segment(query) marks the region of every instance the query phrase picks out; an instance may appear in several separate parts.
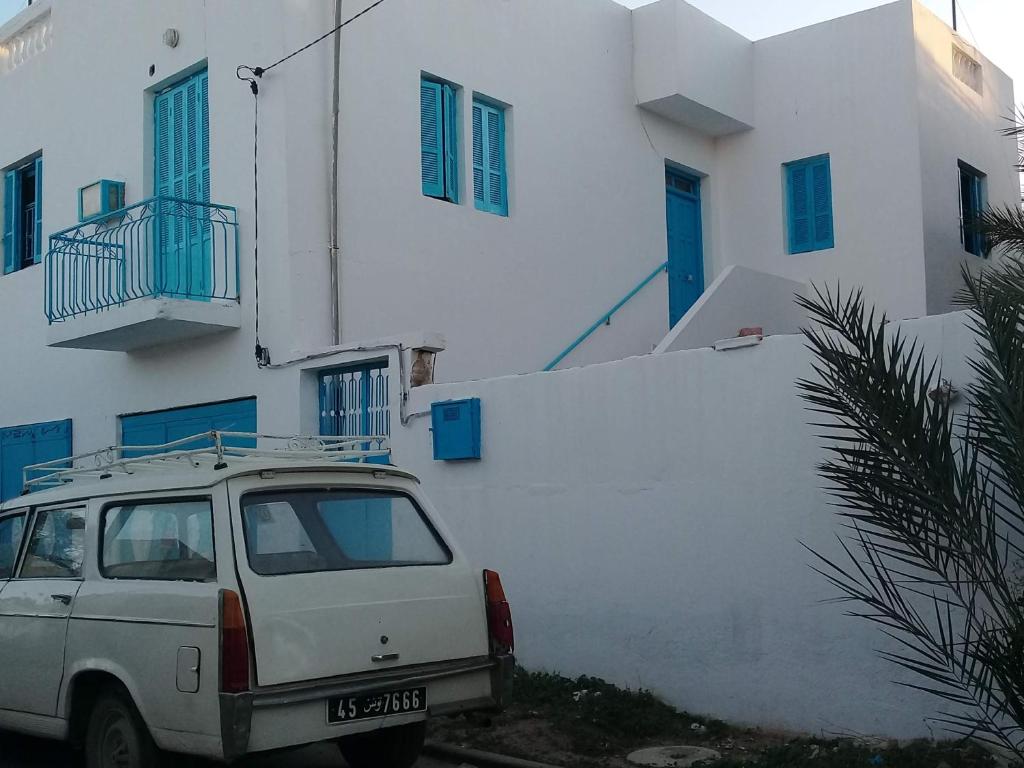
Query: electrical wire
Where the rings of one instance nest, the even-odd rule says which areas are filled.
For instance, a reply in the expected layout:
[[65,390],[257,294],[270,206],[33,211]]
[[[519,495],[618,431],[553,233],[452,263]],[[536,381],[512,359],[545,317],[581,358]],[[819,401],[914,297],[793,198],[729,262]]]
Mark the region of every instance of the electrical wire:
[[253,158],[254,166],[253,186],[254,190],[254,283],[255,313],[255,358],[259,368],[272,367],[269,349],[262,345],[260,335],[259,300],[259,202],[258,179],[259,145],[258,127],[259,123],[259,83],[265,73],[306,51],[335,34],[381,5],[386,0],[377,0],[368,7],[309,43],[265,67],[240,65],[236,69],[236,78],[249,84],[254,100]]

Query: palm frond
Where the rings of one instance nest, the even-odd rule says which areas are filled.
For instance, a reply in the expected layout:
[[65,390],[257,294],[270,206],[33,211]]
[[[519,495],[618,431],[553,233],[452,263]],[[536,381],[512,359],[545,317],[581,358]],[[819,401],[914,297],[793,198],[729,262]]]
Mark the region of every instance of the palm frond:
[[943,699],[954,708],[940,714],[935,721],[953,732],[993,744],[1024,759],[1024,599],[1013,570],[1024,557],[1024,369],[1024,264],[1008,258],[1003,267],[969,279],[961,300],[971,306],[973,327],[979,338],[978,354],[971,363],[977,379],[968,392],[969,412],[957,419],[947,398],[929,397],[942,379],[938,361],[928,358],[922,348],[866,305],[863,294],[814,289],[812,296],[798,300],[815,325],[804,333],[814,357],[813,375],[796,383],[827,449],[819,470],[847,533],[841,540],[844,557],[835,559],[817,552],[815,569],[830,582],[843,602],[857,607],[848,613],[877,624],[897,646],[880,654],[916,679],[900,683]]

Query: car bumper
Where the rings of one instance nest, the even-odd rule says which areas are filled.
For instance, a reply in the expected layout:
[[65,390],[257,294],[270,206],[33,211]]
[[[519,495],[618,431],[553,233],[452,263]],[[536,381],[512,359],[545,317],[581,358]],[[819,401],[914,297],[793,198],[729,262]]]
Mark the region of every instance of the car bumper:
[[[224,760],[231,761],[247,754],[336,739],[347,735],[416,722],[430,716],[455,714],[460,712],[499,709],[510,686],[515,657],[509,656],[485,657],[402,668],[386,672],[346,677],[315,685],[292,685],[239,694],[220,694],[221,730]],[[426,712],[363,720],[342,725],[328,725],[326,718],[327,698],[425,686],[428,691],[428,708]]]

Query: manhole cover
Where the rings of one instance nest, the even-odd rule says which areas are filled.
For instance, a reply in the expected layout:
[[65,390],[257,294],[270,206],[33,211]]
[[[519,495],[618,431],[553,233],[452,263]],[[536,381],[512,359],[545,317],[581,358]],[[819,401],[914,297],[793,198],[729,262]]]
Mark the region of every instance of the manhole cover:
[[633,753],[627,756],[628,762],[641,766],[649,766],[653,768],[687,768],[703,761],[715,760],[720,758],[720,754],[713,750],[700,747],[684,746],[671,746],[645,749]]

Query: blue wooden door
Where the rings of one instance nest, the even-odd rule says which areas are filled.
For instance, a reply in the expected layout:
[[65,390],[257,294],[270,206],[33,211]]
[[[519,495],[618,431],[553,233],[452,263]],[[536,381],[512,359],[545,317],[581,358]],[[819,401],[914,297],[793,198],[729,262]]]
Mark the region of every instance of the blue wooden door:
[[[255,433],[257,429],[257,408],[255,397],[242,400],[192,406],[154,412],[120,416],[122,446],[148,446],[159,445],[213,430],[232,432]],[[256,447],[255,441],[249,438],[233,438],[225,440],[225,444],[241,447]],[[196,442],[173,450],[202,448],[210,445],[209,441]],[[153,453],[149,450],[139,450],[138,454]],[[133,452],[125,451],[125,455],[132,456]]]
[[157,204],[157,247],[154,288],[156,293],[195,300],[209,300],[212,281],[210,251],[210,231],[207,208],[201,204],[210,202],[210,158],[207,72],[198,73],[158,94],[154,101],[154,175],[155,195],[173,198]]
[[0,429],[0,501],[11,499],[21,494],[23,486],[23,468],[28,465],[66,458],[72,456],[72,424],[71,420],[25,425]]
[[666,173],[666,206],[668,249],[668,270],[670,327],[674,327],[704,292],[704,269],[701,231],[702,227],[700,193],[700,180],[667,168]]

